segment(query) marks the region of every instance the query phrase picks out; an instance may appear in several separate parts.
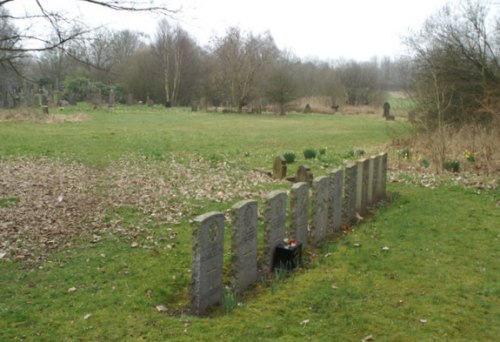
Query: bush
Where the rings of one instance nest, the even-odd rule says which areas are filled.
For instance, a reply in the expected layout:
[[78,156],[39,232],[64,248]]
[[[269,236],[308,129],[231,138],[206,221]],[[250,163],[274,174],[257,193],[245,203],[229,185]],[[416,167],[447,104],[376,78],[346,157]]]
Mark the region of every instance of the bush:
[[460,164],[459,161],[455,160],[446,160],[443,166],[445,170],[453,172],[459,172],[460,168]]
[[316,150],[315,149],[307,148],[309,149],[305,149],[303,152],[305,159],[312,159],[316,158],[317,154]]
[[283,156],[287,163],[288,164],[294,163],[296,159],[296,154],[293,152],[285,152],[283,155]]
[[319,151],[319,155],[325,155],[326,153],[326,148],[320,148]]

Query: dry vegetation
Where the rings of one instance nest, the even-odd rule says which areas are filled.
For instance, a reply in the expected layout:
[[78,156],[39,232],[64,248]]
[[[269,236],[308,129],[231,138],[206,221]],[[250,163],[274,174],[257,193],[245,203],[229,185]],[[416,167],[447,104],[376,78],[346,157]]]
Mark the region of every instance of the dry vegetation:
[[[20,122],[18,121],[40,122],[44,123],[67,122],[77,122],[86,121],[90,119],[86,113],[77,113],[69,115],[60,113],[58,114],[48,114],[50,115],[43,114],[41,110],[27,107],[22,108],[17,108],[13,110],[0,110],[0,122],[4,121]],[[53,109],[54,112],[57,109]]]
[[[153,223],[159,225],[171,225],[179,223],[182,217],[192,217],[197,208],[194,203],[201,201],[229,202],[238,196],[259,196],[253,192],[259,185],[271,181],[268,177],[256,172],[238,170],[223,164],[214,167],[202,160],[194,160],[182,165],[173,159],[165,162],[118,161],[101,170],[90,168],[75,163],[71,164],[44,159],[0,160],[0,242],[0,255],[6,258],[34,261],[45,257],[47,253],[71,243],[74,237],[84,234],[93,234],[96,241],[103,232],[118,232],[133,238],[144,224]],[[134,208],[138,221],[134,227],[125,227],[121,216],[112,214],[123,208]]]

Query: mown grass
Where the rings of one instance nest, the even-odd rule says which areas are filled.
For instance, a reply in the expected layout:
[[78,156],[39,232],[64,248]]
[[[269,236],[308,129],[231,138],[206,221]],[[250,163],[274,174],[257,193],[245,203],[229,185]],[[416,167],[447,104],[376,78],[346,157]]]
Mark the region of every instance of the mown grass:
[[388,130],[401,130],[401,123],[388,124],[378,117],[371,115],[350,116],[291,113],[284,117],[265,114],[230,114],[197,112],[193,113],[185,109],[175,109],[167,110],[161,107],[136,106],[131,108],[125,106],[94,111],[82,105],[76,108],[68,107],[65,113],[71,114],[83,111],[89,115],[90,120],[79,122],[39,123],[23,122],[0,122],[0,156],[8,157],[18,155],[27,155],[57,157],[80,162],[90,165],[103,165],[112,160],[140,155],[155,159],[161,159],[173,154],[186,158],[195,153],[215,162],[234,161],[245,167],[270,167],[274,157],[288,151],[293,151],[300,157],[305,148],[327,148],[329,152],[323,159],[328,163],[328,156],[342,155],[352,148],[369,149],[382,144],[388,141]]
[[[230,315],[225,315],[222,307],[213,312],[211,318],[191,317],[185,311],[189,298],[190,235],[188,224],[176,227],[175,248],[166,248],[167,241],[148,249],[130,247],[129,241],[111,236],[96,244],[80,241],[73,247],[54,255],[37,269],[25,269],[22,264],[3,262],[0,277],[0,340],[70,341],[75,340],[239,340],[326,340],[358,341],[370,334],[378,341],[392,340],[409,341],[436,340],[471,341],[493,341],[499,334],[500,305],[499,226],[498,192],[479,192],[456,187],[443,187],[433,190],[413,186],[391,185],[389,189],[395,196],[394,202],[381,208],[376,215],[346,236],[329,240],[309,256],[308,268],[282,280],[276,280],[271,287],[262,281]],[[172,315],[159,313],[154,307],[163,303]]]
[[[371,334],[377,341],[424,341],[428,340],[491,341],[500,336],[500,276],[499,257],[500,215],[498,209],[499,191],[480,191],[448,186],[431,189],[391,183],[389,189],[394,199],[349,234],[326,241],[319,249],[307,251],[305,258],[305,268],[284,279],[262,279],[255,288],[238,301],[243,303],[226,316],[223,305],[205,317],[192,317],[188,312],[190,284],[191,230],[188,216],[179,225],[163,225],[152,222],[134,231],[142,213],[134,207],[111,208],[106,219],[120,219],[134,234],[135,248],[129,238],[110,234],[102,235],[100,241],[92,243],[93,236],[84,236],[35,266],[0,259],[0,341],[30,340],[37,341],[113,341],[144,340],[149,341],[280,340],[358,341]],[[132,110],[120,107],[90,114],[92,120],[78,123],[0,123],[0,155],[4,158],[45,155],[79,161],[98,167],[116,159],[145,155],[155,159],[174,154],[179,159],[197,155],[217,163],[225,161],[247,168],[259,167],[270,169],[275,155],[294,150],[300,164],[303,149],[327,147],[326,160],[308,161],[317,175],[326,171],[354,149],[381,149],[380,145],[388,141],[391,130],[400,127],[400,123],[387,123],[375,116],[339,116],[291,114],[285,117],[197,113],[141,107]],[[207,211],[228,209],[233,203],[195,203]],[[2,199],[2,207],[15,205],[17,199]],[[225,261],[229,262],[229,234],[226,234]],[[166,305],[168,313],[157,312],[156,305]],[[226,266],[225,281],[230,281]]]

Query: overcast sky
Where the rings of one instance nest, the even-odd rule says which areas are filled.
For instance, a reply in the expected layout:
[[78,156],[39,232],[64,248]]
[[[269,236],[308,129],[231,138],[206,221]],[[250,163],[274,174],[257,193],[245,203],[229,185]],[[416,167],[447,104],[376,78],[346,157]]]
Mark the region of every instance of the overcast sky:
[[[407,35],[410,28],[418,29],[428,17],[449,1],[445,0],[266,0],[171,0],[164,3],[175,9],[182,6],[181,12],[174,16],[185,30],[189,32],[202,46],[206,45],[214,35],[222,35],[229,26],[238,26],[244,30],[259,33],[269,31],[280,49],[288,49],[300,58],[331,60],[342,58],[360,60],[368,60],[374,56],[396,56],[406,53],[400,37]],[[94,24],[103,24],[115,29],[128,29],[145,32],[153,37],[159,16],[151,14],[125,14],[104,10],[100,7],[84,5],[73,0],[41,0],[54,8],[63,9],[69,12],[76,12],[78,17]],[[9,4],[11,11],[29,11],[35,0],[17,0]],[[451,0],[451,4],[458,4],[458,0]]]

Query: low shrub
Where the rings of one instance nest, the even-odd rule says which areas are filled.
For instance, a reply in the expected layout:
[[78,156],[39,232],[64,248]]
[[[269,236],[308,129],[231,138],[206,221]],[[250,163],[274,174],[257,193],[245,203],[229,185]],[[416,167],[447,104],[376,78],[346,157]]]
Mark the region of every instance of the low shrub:
[[285,152],[283,155],[283,156],[287,163],[288,164],[294,163],[296,159],[296,154],[293,152]]
[[316,158],[317,154],[316,150],[311,148],[307,148],[309,149],[305,149],[303,152],[305,159],[312,159]]

